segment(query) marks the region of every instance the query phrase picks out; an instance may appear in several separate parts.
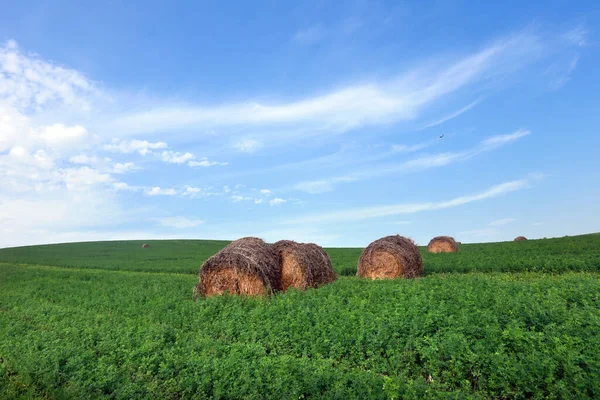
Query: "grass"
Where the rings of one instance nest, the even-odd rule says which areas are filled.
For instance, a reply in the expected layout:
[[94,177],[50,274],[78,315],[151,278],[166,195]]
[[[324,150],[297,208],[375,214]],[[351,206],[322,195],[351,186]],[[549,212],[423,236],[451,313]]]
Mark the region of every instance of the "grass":
[[[162,241],[123,241],[93,242],[21,247],[5,249],[0,249],[0,262],[34,265],[45,265],[78,268],[89,268],[111,270],[149,272],[165,272],[197,274],[200,266],[205,260],[230,242],[224,241],[186,240],[166,240]],[[600,271],[600,233],[554,239],[482,244],[462,244],[459,252],[452,254],[432,254],[427,252],[424,246],[420,247],[424,262],[424,271],[426,275],[433,273],[474,272],[522,272],[529,271],[558,273],[568,271]],[[327,251],[331,258],[333,267],[339,275],[355,276],[357,262],[362,250],[357,248],[328,248]],[[151,247],[145,250],[141,247],[143,243],[148,243]]]
[[[226,242],[179,241],[149,242],[151,249],[141,249],[142,242],[107,242],[71,244],[0,250],[0,398],[416,398],[596,398],[600,396],[600,234],[575,237],[515,243],[463,245],[459,254],[424,254],[426,277],[417,280],[369,281],[343,276],[331,285],[304,292],[292,291],[263,299],[226,296],[192,302],[192,291],[200,263]],[[335,269],[343,275],[353,275],[360,249],[328,249]]]

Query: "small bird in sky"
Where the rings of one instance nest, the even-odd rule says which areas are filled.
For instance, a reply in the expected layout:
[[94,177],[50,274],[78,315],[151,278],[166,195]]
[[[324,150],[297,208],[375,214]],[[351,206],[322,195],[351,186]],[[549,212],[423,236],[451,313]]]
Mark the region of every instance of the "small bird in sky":
[[444,137],[444,134],[443,134],[439,136],[440,139]]

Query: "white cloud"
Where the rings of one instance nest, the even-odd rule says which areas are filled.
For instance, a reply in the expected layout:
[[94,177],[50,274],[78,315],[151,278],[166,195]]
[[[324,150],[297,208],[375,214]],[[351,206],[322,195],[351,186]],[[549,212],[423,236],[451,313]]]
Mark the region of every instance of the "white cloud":
[[152,150],[165,149],[168,147],[166,143],[162,142],[157,142],[153,143],[143,140],[125,140],[114,138],[111,143],[104,146],[104,149],[108,151],[127,154],[136,152],[142,155],[152,154]]
[[272,191],[268,189],[264,189],[260,190],[260,193],[264,195],[269,196],[272,194]]
[[114,188],[118,190],[132,190],[135,188],[133,188],[126,183],[124,182],[115,182],[113,185]]
[[146,194],[150,196],[158,196],[162,195],[171,196],[178,194],[176,190],[172,188],[166,188],[164,189],[160,187],[156,186],[146,191]]
[[216,193],[209,191],[211,190],[210,186],[209,188],[201,188],[187,185],[185,189],[181,194],[182,196],[192,198],[192,199],[197,198],[205,198],[211,196],[216,195]]
[[187,152],[185,153],[181,153],[173,151],[163,151],[161,155],[162,160],[168,163],[183,164],[193,159],[194,159],[194,154]]
[[77,148],[81,149],[90,143],[89,136],[86,129],[80,125],[69,126],[61,123],[46,126],[35,124],[30,117],[12,107],[2,104],[2,100],[0,96],[0,152],[15,146],[23,146],[31,148],[43,148],[54,153],[64,153]]
[[208,159],[204,158],[198,161],[189,161],[188,164],[191,167],[202,167],[221,166],[227,166],[229,162],[225,162],[209,161]]
[[109,174],[105,174],[98,171],[87,166],[76,168],[70,168],[63,170],[63,178],[67,188],[71,190],[85,189],[89,186],[94,185],[110,183],[113,179]]
[[232,146],[236,149],[241,152],[246,153],[252,153],[257,151],[263,147],[263,143],[260,142],[256,140],[250,139],[244,139],[236,143]]
[[59,103],[64,104],[84,110],[89,110],[91,106],[90,98],[98,94],[98,91],[94,84],[83,75],[77,71],[59,66],[53,63],[42,60],[36,55],[31,53],[23,54],[14,40],[9,40],[4,46],[0,46],[0,99],[20,109],[32,108],[38,110],[44,107]]
[[269,203],[271,206],[275,206],[280,205],[287,202],[287,200],[280,198],[274,198],[269,201]]
[[59,232],[66,229],[89,226],[101,227],[108,225],[115,225],[127,219],[121,208],[110,193],[106,193],[101,197],[93,190],[80,191],[73,193],[62,190],[48,193],[42,199],[39,194],[29,197],[10,198],[0,195],[0,218],[3,222],[0,232],[2,228],[11,228],[11,234],[0,234],[0,247],[10,244],[18,244],[31,243],[30,235],[33,230],[47,230],[51,232]]
[[256,204],[260,204],[264,203],[265,199],[263,198],[256,198],[255,200],[254,198],[254,203]]
[[180,229],[191,228],[196,227],[204,223],[204,221],[200,219],[192,219],[184,217],[169,217],[160,219],[160,224],[165,227],[175,228]]
[[137,167],[133,162],[126,162],[124,163],[115,163],[113,166],[112,172],[119,174],[122,174],[134,171],[139,169],[138,165]]
[[42,128],[40,135],[41,139],[45,141],[50,148],[57,149],[68,147],[81,141],[88,135],[87,131],[83,126],[79,125],[70,127],[63,124],[56,124]]
[[284,223],[293,224],[312,224],[339,222],[346,222],[405,214],[411,214],[426,211],[438,210],[455,207],[473,202],[479,201],[504,195],[509,193],[527,188],[529,184],[528,180],[523,179],[515,181],[508,182],[494,186],[485,191],[478,194],[458,197],[448,201],[407,204],[399,204],[386,206],[366,207],[343,210],[314,215],[309,215],[286,221]]
[[514,218],[502,218],[504,219],[500,219],[492,221],[487,225],[492,226],[500,226],[504,225],[509,224],[516,221],[516,219]]
[[85,154],[78,154],[80,155],[73,156],[69,158],[70,163],[79,164],[92,165],[97,163],[99,159],[95,156],[89,156]]

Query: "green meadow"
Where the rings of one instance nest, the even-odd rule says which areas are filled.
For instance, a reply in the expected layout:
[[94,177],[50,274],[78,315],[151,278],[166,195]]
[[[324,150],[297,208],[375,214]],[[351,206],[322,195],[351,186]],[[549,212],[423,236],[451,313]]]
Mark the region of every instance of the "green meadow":
[[141,249],[142,241],[93,242],[0,249],[0,398],[102,398],[119,399],[152,398],[257,398],[338,398],[412,399],[429,398],[504,398],[600,398],[600,234],[562,238],[486,244],[463,244],[457,254],[428,254],[423,247],[424,277],[415,280],[365,281],[354,276],[361,249],[326,249],[340,278],[330,285],[302,292],[293,290],[266,298],[222,297],[193,300],[192,292],[201,263],[228,243],[223,241],[177,240],[147,241],[151,248]]

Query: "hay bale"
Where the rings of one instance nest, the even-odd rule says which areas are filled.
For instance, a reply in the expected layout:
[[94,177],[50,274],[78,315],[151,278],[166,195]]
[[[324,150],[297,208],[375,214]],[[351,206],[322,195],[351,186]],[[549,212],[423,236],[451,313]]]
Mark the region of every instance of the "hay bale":
[[529,240],[526,237],[522,236],[518,236],[513,240],[516,241],[520,241]]
[[437,236],[432,239],[427,246],[427,251],[431,253],[439,253],[458,252],[458,244],[453,237],[446,236]]
[[142,248],[149,248],[150,246],[149,245],[144,243],[142,246]]
[[388,236],[372,242],[363,252],[359,258],[357,276],[373,279],[393,279],[398,277],[409,278],[414,278],[422,274],[422,258],[418,248],[412,239],[397,235],[395,236]]
[[249,237],[236,240],[210,258],[201,266],[199,274],[199,282],[194,290],[194,294],[204,296],[221,295],[227,293],[241,295],[259,295],[270,294],[281,289],[277,255],[274,251],[273,247],[265,243],[262,239]]
[[315,287],[335,281],[337,276],[332,267],[330,258],[323,248],[313,243],[299,243],[288,240],[282,240],[274,244],[275,251],[278,256],[282,287],[284,291],[291,287],[304,290],[310,287]]

